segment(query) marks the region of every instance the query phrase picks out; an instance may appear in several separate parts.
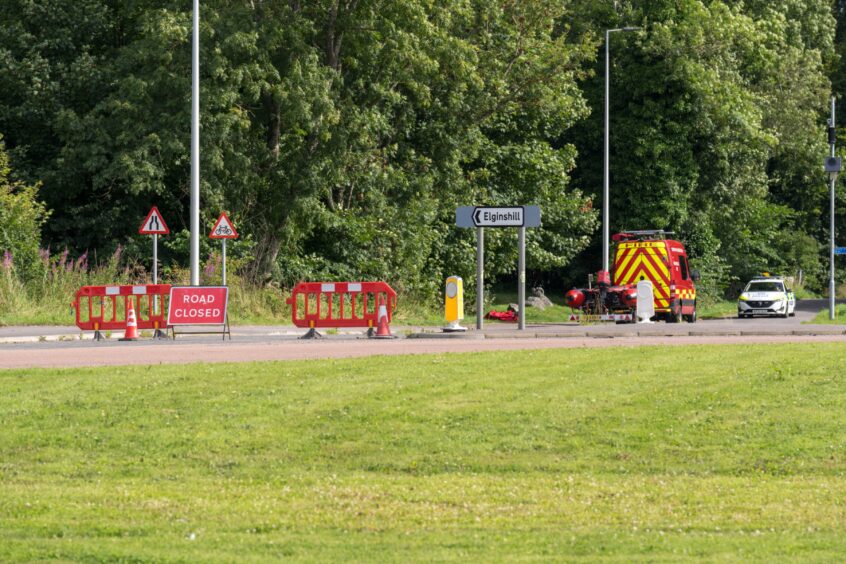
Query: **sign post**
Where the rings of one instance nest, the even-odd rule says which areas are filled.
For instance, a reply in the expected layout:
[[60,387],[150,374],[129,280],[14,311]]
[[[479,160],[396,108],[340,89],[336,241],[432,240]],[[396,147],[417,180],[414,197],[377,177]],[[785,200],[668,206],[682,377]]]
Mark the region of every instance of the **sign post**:
[[238,238],[238,234],[225,212],[222,212],[214,226],[209,236],[212,239],[220,239],[222,242],[222,285],[227,286],[226,273],[226,243],[227,239],[234,239]]
[[539,206],[520,206],[500,207],[478,206],[461,206],[456,209],[456,226],[462,228],[477,228],[477,234],[477,320],[476,329],[483,329],[484,281],[484,227],[499,228],[515,227],[519,229],[518,238],[519,255],[518,266],[518,330],[525,330],[525,227],[538,227],[541,223],[541,214]]
[[[174,340],[176,336],[176,325],[219,325],[223,327],[222,332],[224,340],[228,334],[231,339],[227,313],[228,301],[228,288],[224,286],[172,286],[170,292],[167,323],[173,330]],[[181,332],[185,334],[199,334],[196,332]]]
[[476,329],[480,331],[483,327],[484,289],[484,227],[477,227],[477,251],[476,255],[477,261],[477,285],[476,308]]
[[[152,268],[152,284],[158,284],[158,278],[157,274],[158,268],[158,263],[157,242],[159,234],[165,235],[171,233],[156,206],[153,206],[142,223],[139,229],[139,234],[152,235],[153,239]],[[155,316],[159,313],[159,300],[157,295],[153,302],[153,312]],[[162,333],[157,329],[154,336],[156,338],[163,337]]]

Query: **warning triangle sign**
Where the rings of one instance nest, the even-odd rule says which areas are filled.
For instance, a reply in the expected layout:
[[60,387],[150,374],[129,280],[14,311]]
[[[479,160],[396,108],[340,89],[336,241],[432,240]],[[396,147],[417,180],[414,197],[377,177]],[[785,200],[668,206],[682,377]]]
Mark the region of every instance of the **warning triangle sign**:
[[169,234],[170,230],[165,223],[159,211],[156,206],[153,206],[139,229],[140,234],[156,235],[163,234]]
[[225,212],[222,212],[220,216],[212,229],[209,237],[213,239],[234,239],[238,238],[238,234]]

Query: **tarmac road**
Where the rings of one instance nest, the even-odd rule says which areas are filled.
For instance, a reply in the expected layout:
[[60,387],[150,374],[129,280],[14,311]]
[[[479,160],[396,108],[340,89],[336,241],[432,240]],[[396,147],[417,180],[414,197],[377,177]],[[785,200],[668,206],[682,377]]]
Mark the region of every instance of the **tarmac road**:
[[[600,324],[588,326],[568,323],[528,325],[525,331],[518,331],[515,324],[487,323],[482,331],[472,329],[465,334],[449,336],[440,332],[439,328],[392,328],[400,338],[393,340],[374,340],[363,338],[363,332],[342,332],[317,340],[305,341],[297,339],[305,331],[292,327],[233,327],[233,340],[221,341],[220,335],[180,335],[177,340],[153,340],[149,338],[127,343],[115,340],[93,341],[90,334],[79,340],[79,330],[66,327],[20,327],[0,328],[0,368],[94,366],[140,364],[285,360],[501,350],[657,345],[810,342],[846,342],[846,326],[806,324],[828,303],[824,300],[803,300],[797,303],[796,317],[785,319],[771,318],[702,320],[694,324]],[[469,324],[475,324],[473,319],[464,319]]]

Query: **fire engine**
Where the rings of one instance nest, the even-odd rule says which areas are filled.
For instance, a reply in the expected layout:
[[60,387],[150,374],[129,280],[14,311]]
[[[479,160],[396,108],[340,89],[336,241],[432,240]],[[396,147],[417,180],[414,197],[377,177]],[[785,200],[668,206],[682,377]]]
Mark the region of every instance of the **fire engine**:
[[696,322],[696,291],[694,282],[699,280],[699,272],[690,270],[684,244],[668,237],[674,233],[661,230],[619,232],[611,238],[616,243],[613,281],[608,271],[599,271],[596,276],[597,285],[586,288],[569,290],[565,297],[567,305],[581,313],[570,316],[572,320],[593,320],[631,322],[636,321],[637,293],[637,283],[645,279],[653,283],[654,319],[662,319],[673,324],[685,320],[691,323]]

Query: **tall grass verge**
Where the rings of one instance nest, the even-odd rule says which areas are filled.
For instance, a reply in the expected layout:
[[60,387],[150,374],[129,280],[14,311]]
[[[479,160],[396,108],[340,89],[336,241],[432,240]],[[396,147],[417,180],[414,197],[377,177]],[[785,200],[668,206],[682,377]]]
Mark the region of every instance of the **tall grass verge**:
[[[73,259],[66,251],[52,257],[48,250],[42,250],[38,275],[25,278],[9,254],[0,263],[0,326],[19,325],[74,325],[74,313],[71,305],[79,288],[90,285],[148,284],[152,281],[149,271],[138,262],[125,263],[120,248],[103,263],[90,265],[87,253]],[[229,319],[231,324],[272,325],[291,325],[291,307],[286,302],[291,292],[273,285],[257,286],[238,274],[238,261],[230,261],[227,276],[227,284],[229,288]],[[443,311],[433,304],[400,295],[393,322],[405,325],[443,325]],[[211,253],[202,266],[199,282],[203,285],[222,285],[220,254]],[[160,284],[190,285],[189,269],[167,266],[161,270]]]
[[73,323],[71,304],[78,289],[86,285],[125,284],[138,277],[141,269],[121,265],[121,249],[119,248],[106,262],[94,267],[89,267],[87,252],[73,260],[66,251],[52,257],[48,250],[40,250],[41,261],[36,274],[24,280],[11,257],[7,256],[0,265],[0,325],[56,324],[65,325]]

